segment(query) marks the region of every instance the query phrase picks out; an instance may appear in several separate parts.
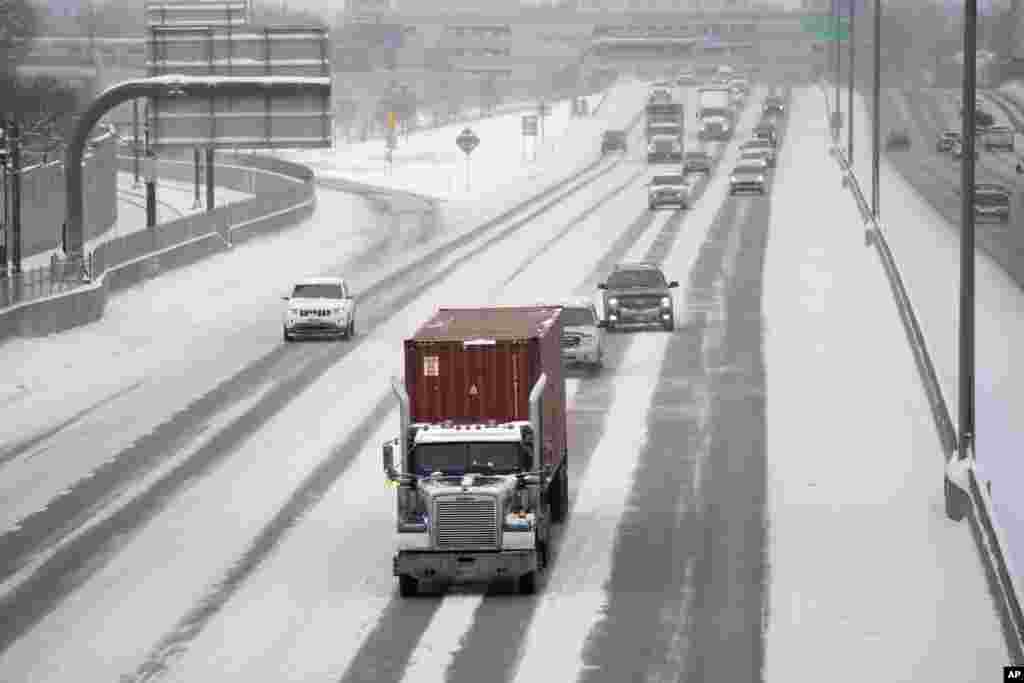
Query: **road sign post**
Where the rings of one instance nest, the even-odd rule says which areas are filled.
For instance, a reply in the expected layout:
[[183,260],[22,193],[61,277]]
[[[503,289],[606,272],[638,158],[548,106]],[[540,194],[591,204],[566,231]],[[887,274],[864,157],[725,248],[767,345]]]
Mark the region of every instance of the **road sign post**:
[[480,140],[478,136],[469,128],[465,128],[456,138],[456,144],[462,150],[465,155],[466,165],[466,191],[470,191],[470,156],[479,144]]
[[526,139],[529,137],[533,137],[536,142],[537,132],[538,134],[538,117],[535,115],[522,115],[522,136],[523,158],[526,159]]

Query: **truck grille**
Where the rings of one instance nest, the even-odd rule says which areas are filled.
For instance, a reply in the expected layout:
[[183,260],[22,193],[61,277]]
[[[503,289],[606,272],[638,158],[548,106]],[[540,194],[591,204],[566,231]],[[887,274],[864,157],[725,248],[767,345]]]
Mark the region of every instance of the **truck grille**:
[[581,337],[577,335],[563,335],[561,338],[561,346],[564,348],[570,348],[578,346],[581,342]]
[[315,316],[322,317],[328,317],[330,314],[330,310],[325,308],[322,309],[318,308],[311,309],[300,309],[299,314],[303,317]]
[[498,541],[496,500],[492,498],[479,498],[463,496],[450,496],[437,500],[435,522],[438,548],[497,547]]

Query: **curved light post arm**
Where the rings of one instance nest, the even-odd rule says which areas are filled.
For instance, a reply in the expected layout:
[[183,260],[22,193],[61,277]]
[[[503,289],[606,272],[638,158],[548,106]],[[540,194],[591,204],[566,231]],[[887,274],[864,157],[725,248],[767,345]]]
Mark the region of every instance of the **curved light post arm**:
[[200,77],[171,75],[124,81],[107,89],[91,104],[78,121],[67,150],[66,167],[66,215],[68,240],[67,251],[69,258],[83,257],[83,189],[82,162],[87,139],[92,129],[104,114],[122,103],[144,97],[179,97],[205,99],[214,96],[282,96],[304,94],[318,95],[330,98],[332,80],[328,77],[307,78],[301,77]]

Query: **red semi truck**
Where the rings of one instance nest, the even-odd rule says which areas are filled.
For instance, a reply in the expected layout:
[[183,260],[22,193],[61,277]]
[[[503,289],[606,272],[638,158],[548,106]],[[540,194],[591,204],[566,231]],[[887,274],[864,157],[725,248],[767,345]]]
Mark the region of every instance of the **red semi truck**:
[[440,308],[404,345],[405,379],[392,384],[400,405],[401,436],[383,444],[383,463],[387,479],[397,486],[397,551],[392,563],[401,596],[416,595],[420,581],[462,582],[513,579],[522,593],[535,592],[537,574],[547,566],[551,523],[563,522],[568,512],[566,409],[560,342],[562,327],[559,307]]

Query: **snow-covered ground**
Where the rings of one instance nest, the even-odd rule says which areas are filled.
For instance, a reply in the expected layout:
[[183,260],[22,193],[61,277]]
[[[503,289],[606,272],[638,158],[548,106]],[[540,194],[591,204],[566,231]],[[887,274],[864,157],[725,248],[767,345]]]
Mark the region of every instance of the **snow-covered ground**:
[[[384,142],[378,140],[339,146],[335,149],[282,153],[282,157],[309,165],[320,177],[346,179],[440,198],[446,223],[453,225],[478,224],[573,172],[582,165],[600,157],[600,134],[607,128],[622,128],[640,111],[636,103],[643,100],[646,85],[640,81],[622,80],[610,88],[597,116],[570,118],[568,101],[554,103],[546,123],[544,141],[524,140],[521,134],[521,113],[505,114],[482,120],[469,125],[481,141],[470,157],[468,190],[466,157],[456,146],[455,139],[466,125],[456,124],[419,132],[401,140],[393,155],[393,169],[388,167]],[[592,103],[600,96],[591,96]]]
[[[943,504],[941,447],[884,272],[873,248],[865,248],[862,223],[833,159],[827,155],[828,133],[820,90],[797,91],[792,110],[791,135],[780,156],[766,266],[765,294],[769,483],[771,552],[768,560],[771,585],[765,678],[768,683],[813,680],[824,670],[835,681],[980,681],[993,676],[1009,661],[998,617],[969,528],[946,519]],[[886,165],[882,181],[883,218],[919,311],[933,323],[924,330],[939,362],[951,359],[953,296],[942,301],[957,277],[954,265],[937,267],[935,249],[949,229]],[[1011,379],[1008,347],[997,357]],[[867,131],[868,116],[860,109],[856,125]]]
[[[145,184],[141,179],[138,187],[134,183],[133,173],[117,172],[118,211],[117,220],[108,232],[86,242],[85,251],[91,251],[105,241],[146,229]],[[164,223],[205,211],[205,184],[201,188],[201,208],[194,208],[194,185],[162,178],[157,182],[157,223]],[[215,189],[215,205],[222,206],[247,199],[253,195],[218,186]],[[49,266],[52,250],[23,259],[23,269]],[[55,250],[58,244],[59,235],[55,235]]]

